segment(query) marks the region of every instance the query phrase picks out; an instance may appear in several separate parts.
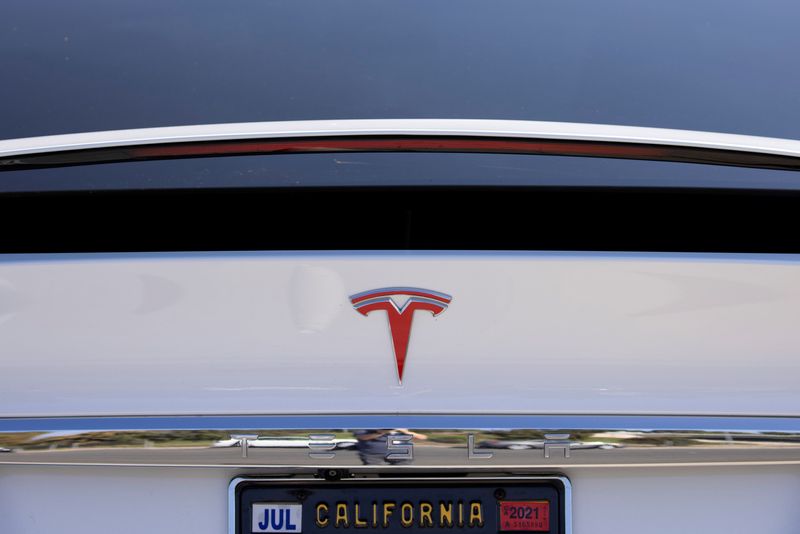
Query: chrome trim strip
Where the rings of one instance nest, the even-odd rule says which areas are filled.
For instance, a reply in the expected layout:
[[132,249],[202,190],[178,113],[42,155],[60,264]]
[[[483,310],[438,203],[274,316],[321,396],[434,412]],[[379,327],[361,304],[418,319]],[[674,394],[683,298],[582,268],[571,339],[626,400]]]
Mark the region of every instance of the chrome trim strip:
[[[594,464],[590,463],[556,463],[540,466],[496,465],[490,468],[474,466],[467,470],[471,473],[529,473],[534,474],[546,471],[573,469],[593,469],[654,468],[690,468],[713,467],[759,467],[792,466],[800,465],[800,460],[792,461],[713,462],[627,463]],[[124,468],[216,469],[249,471],[261,474],[272,473],[283,475],[308,475],[331,467],[322,465],[298,466],[215,464],[110,463],[40,462],[23,462],[1,461],[0,465],[21,466],[66,468],[70,467],[83,468],[105,467]],[[455,470],[464,471],[464,466],[442,465],[426,465],[389,469],[393,472],[451,473]],[[359,474],[381,472],[386,472],[386,467],[374,469],[357,466],[345,466],[345,468]]]
[[169,430],[215,430],[238,429],[268,430],[359,428],[479,429],[496,428],[545,429],[550,430],[583,428],[614,431],[669,431],[673,430],[731,432],[800,432],[800,417],[663,415],[551,414],[481,414],[312,414],[257,415],[104,416],[94,417],[0,417],[0,432],[28,432],[142,430],[146,431]]
[[[579,467],[800,465],[800,417],[730,417],[610,415],[474,415],[412,414],[332,415],[25,418],[0,418],[0,465],[88,466],[218,468],[258,470],[264,472],[306,474],[333,467],[356,471],[403,470],[427,471],[461,469],[473,472],[520,472]],[[393,455],[391,444],[403,437],[405,455]]]
[[453,136],[518,138],[664,145],[800,157],[800,140],[673,129],[597,124],[508,120],[466,119],[355,119],[343,120],[260,122],[195,125],[91,132],[0,140],[0,158],[64,151],[143,145],[253,139],[356,136]]
[[[474,482],[496,482],[500,485],[504,482],[523,482],[528,481],[532,482],[546,480],[558,480],[564,487],[564,534],[572,534],[572,486],[570,480],[566,476],[552,475],[536,476],[482,477],[456,478],[444,477],[440,478],[428,477],[405,477],[396,479],[381,477],[379,481],[384,482],[400,481],[405,482],[431,482],[454,481],[467,483]],[[312,479],[280,478],[237,477],[230,482],[228,488],[228,534],[237,534],[236,529],[236,490],[239,485],[246,482],[261,482],[305,484],[321,484],[325,481]],[[377,479],[362,478],[349,480],[349,482],[363,482],[368,483]]]

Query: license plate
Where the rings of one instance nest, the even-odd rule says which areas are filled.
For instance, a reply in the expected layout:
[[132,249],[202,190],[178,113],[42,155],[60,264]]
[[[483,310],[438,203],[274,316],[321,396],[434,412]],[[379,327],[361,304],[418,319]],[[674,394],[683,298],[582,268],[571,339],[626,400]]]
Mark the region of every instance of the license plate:
[[569,482],[563,477],[516,477],[492,479],[405,479],[366,479],[342,481],[302,480],[237,479],[232,484],[232,515],[231,534],[277,533],[298,534],[343,534],[378,531],[393,534],[407,533],[492,534],[519,532],[569,534]]

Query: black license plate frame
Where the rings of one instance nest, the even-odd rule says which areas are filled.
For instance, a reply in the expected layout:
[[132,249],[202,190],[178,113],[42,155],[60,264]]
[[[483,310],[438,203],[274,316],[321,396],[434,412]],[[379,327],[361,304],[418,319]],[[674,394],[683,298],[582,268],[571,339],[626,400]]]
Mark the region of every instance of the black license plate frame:
[[[252,534],[253,505],[274,503],[303,504],[301,530],[297,534],[435,534],[439,531],[443,534],[571,534],[571,484],[565,476],[529,476],[464,477],[365,477],[331,481],[313,478],[272,478],[242,477],[232,480],[229,489],[229,534]],[[501,502],[542,500],[550,502],[550,529],[545,531],[502,531],[499,524],[499,510]],[[429,526],[420,507],[427,502],[433,504],[435,508],[443,503],[453,505],[453,527],[447,525],[447,518],[432,514],[433,526]],[[479,524],[470,514],[469,505],[480,502],[483,525]],[[387,520],[383,513],[383,504],[395,502]],[[460,525],[458,520],[459,499],[465,507]],[[348,526],[335,515],[341,511],[348,519]],[[318,521],[327,518],[329,522],[325,527],[320,527]],[[316,507],[321,503],[327,504],[327,509]],[[400,509],[407,503],[412,505],[411,511],[407,507]],[[410,524],[400,520],[413,518]],[[346,508],[335,508],[343,502]],[[378,510],[372,508],[379,503]]]

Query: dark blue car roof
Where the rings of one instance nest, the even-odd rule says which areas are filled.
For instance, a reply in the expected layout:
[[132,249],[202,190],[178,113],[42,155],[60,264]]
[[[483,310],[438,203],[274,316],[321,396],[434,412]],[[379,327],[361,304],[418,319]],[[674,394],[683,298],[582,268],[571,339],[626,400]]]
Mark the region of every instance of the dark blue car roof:
[[638,1],[474,0],[239,0],[235,2],[216,0],[6,0],[0,8],[0,61],[4,74],[0,89],[0,139],[96,130],[226,122],[347,118],[499,118],[622,124],[800,138],[800,3],[790,0],[733,1],[703,0]]

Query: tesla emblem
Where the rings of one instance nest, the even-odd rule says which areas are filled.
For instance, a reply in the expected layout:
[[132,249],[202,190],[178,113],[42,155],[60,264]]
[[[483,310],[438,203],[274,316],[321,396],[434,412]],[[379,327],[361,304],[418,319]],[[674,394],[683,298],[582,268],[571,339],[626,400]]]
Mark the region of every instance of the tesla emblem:
[[[391,287],[372,290],[352,295],[350,299],[355,309],[360,313],[365,316],[374,311],[382,310],[387,313],[397,370],[398,380],[401,384],[403,375],[408,348],[414,312],[422,310],[431,312],[436,317],[446,310],[452,299],[449,295],[425,289],[402,287]],[[403,298],[408,299],[400,305],[395,301]]]

